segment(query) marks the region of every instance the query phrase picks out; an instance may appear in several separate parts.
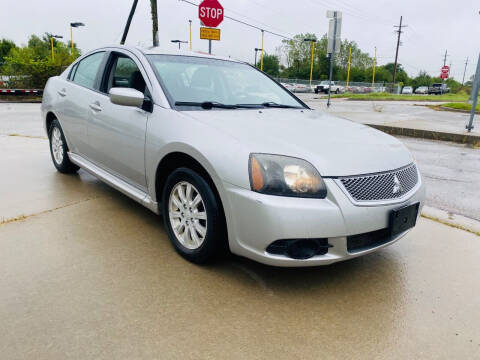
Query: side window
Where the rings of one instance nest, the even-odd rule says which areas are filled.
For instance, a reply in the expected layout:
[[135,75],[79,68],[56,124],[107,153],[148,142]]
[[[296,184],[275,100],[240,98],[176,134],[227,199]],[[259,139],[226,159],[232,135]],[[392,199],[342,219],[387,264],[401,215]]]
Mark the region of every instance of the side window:
[[78,63],[76,63],[72,68],[68,76],[68,80],[72,80],[75,74],[76,70],[78,66]]
[[130,58],[123,55],[118,55],[114,60],[112,65],[111,72],[108,81],[107,93],[110,88],[115,87],[120,87],[133,88],[145,94],[146,85],[145,81],[138,67],[134,61]]
[[92,89],[94,88],[96,77],[104,56],[104,52],[99,52],[89,56],[85,58],[79,62],[73,77],[73,82],[85,87]]

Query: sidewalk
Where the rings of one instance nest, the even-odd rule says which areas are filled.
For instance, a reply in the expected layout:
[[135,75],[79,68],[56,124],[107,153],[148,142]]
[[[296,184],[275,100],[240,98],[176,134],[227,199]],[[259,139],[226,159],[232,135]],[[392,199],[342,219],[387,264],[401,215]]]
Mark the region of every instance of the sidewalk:
[[365,124],[394,135],[399,135],[472,144],[476,146],[480,146],[480,115],[476,115],[474,119],[474,129],[469,134],[465,128],[469,118],[469,114],[465,113],[433,110],[424,105],[440,103],[421,102],[377,101],[350,101],[343,99],[333,99],[329,110],[326,106],[326,99],[315,98],[312,94],[301,94],[301,98],[312,108],[325,111],[347,119]]

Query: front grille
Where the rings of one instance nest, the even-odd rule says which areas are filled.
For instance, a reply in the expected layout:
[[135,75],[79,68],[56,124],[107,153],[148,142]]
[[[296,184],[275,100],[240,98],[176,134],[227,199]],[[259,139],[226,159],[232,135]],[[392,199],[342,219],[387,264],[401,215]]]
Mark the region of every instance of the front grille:
[[341,182],[352,198],[356,201],[377,201],[397,199],[402,197],[413,189],[418,184],[418,172],[414,163],[403,168],[392,171],[367,175],[343,177],[339,178]]
[[384,229],[378,230],[366,233],[350,236],[347,237],[347,251],[352,253],[367,250],[384,244],[388,242],[392,239],[390,230],[386,228]]

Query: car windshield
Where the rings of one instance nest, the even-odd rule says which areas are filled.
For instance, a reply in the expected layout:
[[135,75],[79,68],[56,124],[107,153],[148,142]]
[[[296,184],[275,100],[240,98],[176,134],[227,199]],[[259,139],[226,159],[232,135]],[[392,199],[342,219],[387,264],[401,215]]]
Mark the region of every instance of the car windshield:
[[434,84],[431,86],[436,87],[442,87],[442,84]]
[[305,107],[282,86],[277,84],[266,75],[247,64],[224,60],[189,56],[167,55],[148,55],[158,78],[171,102],[180,110],[197,110],[217,108],[226,108],[230,109],[263,107],[302,108]]

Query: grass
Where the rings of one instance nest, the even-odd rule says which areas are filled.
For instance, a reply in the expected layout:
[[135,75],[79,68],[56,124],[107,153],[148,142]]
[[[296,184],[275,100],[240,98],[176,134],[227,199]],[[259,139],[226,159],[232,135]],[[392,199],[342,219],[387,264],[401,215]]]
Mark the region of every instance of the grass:
[[466,93],[437,95],[407,95],[383,93],[354,94],[350,93],[343,93],[345,94],[332,95],[332,98],[347,98],[351,100],[356,100],[397,101],[434,101],[465,102],[468,100],[468,96]]
[[[441,107],[444,108],[449,108],[459,110],[471,111],[472,107],[472,104],[464,103],[451,102],[451,103],[442,104]],[[476,112],[480,112],[480,104],[477,104],[476,108],[475,109]]]

